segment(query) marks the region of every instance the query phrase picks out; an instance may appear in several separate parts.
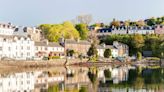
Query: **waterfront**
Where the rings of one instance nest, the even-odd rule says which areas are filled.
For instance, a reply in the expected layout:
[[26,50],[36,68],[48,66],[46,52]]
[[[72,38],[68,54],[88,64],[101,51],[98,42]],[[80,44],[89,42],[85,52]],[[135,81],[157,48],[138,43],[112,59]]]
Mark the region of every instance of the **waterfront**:
[[[80,92],[112,92],[163,92],[164,90],[164,69],[159,66],[144,66],[138,65],[140,66],[122,65],[105,65],[107,66],[99,67],[78,67],[68,66],[62,67],[46,68],[42,69],[42,68],[30,70],[14,71],[13,73],[12,71],[8,72],[1,72],[0,77],[0,92]],[[84,91],[79,91],[82,90]]]

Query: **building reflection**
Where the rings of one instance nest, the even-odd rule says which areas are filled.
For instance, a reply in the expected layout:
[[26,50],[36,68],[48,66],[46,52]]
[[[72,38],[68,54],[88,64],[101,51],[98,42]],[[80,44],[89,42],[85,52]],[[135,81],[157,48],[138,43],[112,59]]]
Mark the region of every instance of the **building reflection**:
[[164,69],[160,68],[155,69],[147,68],[139,68],[134,66],[124,65],[122,66],[113,66],[93,67],[88,68],[86,67],[67,67],[62,69],[58,69],[43,71],[24,72],[18,73],[4,74],[0,74],[0,92],[54,92],[54,89],[60,91],[58,92],[63,92],[67,90],[68,92],[72,92],[72,90],[79,90],[82,88],[80,87],[85,87],[88,91],[89,92],[164,92]]

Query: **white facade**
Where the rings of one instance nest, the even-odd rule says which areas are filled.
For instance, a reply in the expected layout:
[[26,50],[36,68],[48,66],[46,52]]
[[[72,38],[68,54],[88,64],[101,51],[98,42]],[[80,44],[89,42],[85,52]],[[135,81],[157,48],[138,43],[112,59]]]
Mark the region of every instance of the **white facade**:
[[[108,48],[106,49],[111,49],[112,58],[113,57],[118,57],[118,49],[114,48]],[[105,48],[99,48],[97,49],[98,53],[98,56],[103,57],[104,57]]]
[[31,72],[27,72],[29,73],[23,72],[25,73],[17,73],[10,75],[1,75],[0,78],[0,92],[33,92],[34,88],[35,80],[34,74]]
[[57,43],[55,43],[46,41],[44,42],[35,42],[35,55],[40,57],[44,57],[44,56],[48,57],[52,52],[53,55],[51,56],[58,56],[62,58],[64,57],[64,53],[65,51],[64,47],[61,46]]
[[1,60],[3,58],[9,58],[19,60],[24,60],[33,59],[35,54],[34,47],[34,41],[30,41],[32,40],[30,38],[22,37],[13,36],[7,37],[8,36],[4,37],[0,37],[0,56]]
[[0,24],[0,35],[13,35],[14,30],[11,25],[12,24]]

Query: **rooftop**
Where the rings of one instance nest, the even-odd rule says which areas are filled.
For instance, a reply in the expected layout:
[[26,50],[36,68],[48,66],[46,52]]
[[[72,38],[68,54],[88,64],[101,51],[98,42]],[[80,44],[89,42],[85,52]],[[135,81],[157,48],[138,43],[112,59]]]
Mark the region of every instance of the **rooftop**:
[[40,46],[53,47],[63,47],[59,44],[54,42],[35,42],[35,46]]
[[78,41],[70,39],[66,39],[65,42],[65,44],[77,44],[90,45],[91,43],[89,41],[85,40],[80,40]]

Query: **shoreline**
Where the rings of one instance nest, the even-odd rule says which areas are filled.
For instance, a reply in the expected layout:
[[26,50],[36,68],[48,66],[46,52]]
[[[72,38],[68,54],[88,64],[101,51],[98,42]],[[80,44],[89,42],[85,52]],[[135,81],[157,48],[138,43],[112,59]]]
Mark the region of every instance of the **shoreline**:
[[[74,66],[77,67],[90,67],[94,66],[99,67],[107,65],[127,65],[127,64],[131,65],[146,64],[151,64],[148,62],[121,62],[117,61],[111,62],[92,62],[90,61],[89,63],[87,59],[82,60],[78,59],[70,59],[66,61],[65,59],[58,59],[58,60],[42,61],[0,61],[0,73],[5,72],[16,71],[25,70],[23,71],[29,70],[46,69],[58,67]],[[155,62],[155,65],[157,63],[159,62]],[[154,64],[154,63],[150,63],[153,64]]]

